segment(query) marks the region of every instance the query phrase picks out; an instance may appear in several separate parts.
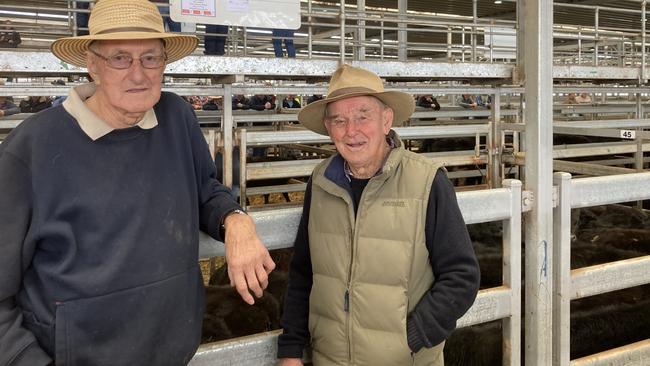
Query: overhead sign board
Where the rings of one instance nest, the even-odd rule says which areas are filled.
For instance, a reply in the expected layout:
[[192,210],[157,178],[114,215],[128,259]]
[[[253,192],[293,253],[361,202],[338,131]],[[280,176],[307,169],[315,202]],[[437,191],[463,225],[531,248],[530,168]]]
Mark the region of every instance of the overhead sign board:
[[177,22],[183,22],[207,24],[215,24],[239,26],[282,29],[299,29],[301,24],[300,13],[300,0],[170,0],[170,17]]

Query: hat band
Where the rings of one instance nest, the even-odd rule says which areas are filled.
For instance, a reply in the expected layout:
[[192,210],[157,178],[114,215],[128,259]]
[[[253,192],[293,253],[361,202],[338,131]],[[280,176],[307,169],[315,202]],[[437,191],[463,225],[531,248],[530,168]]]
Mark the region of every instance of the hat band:
[[365,93],[372,94],[379,93],[383,92],[383,90],[379,91],[365,87],[346,87],[348,88],[344,88],[338,89],[328,94],[327,99],[335,98],[342,95],[351,94],[358,94]]
[[161,33],[161,32],[155,29],[143,27],[130,27],[126,28],[113,28],[104,30],[100,32],[94,33],[97,34],[117,33],[126,32],[144,32],[157,33]]

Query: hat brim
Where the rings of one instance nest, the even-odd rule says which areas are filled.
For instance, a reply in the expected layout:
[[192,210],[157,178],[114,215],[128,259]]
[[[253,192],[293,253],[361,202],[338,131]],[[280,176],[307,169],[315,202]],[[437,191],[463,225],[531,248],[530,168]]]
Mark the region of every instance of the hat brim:
[[415,109],[415,103],[414,98],[410,94],[398,91],[386,91],[384,92],[372,93],[364,92],[344,94],[333,98],[325,98],[307,105],[299,112],[298,117],[299,122],[311,131],[327,136],[328,133],[324,123],[325,109],[328,104],[343,99],[358,96],[373,96],[379,99],[393,110],[394,114],[393,121],[393,126],[399,126],[411,117]]
[[123,32],[118,35],[115,33],[70,37],[58,39],[51,44],[51,52],[57,57],[67,63],[82,67],[86,67],[86,52],[90,43],[94,41],[109,40],[137,40],[160,39],[164,41],[165,45],[165,51],[167,55],[167,63],[171,63],[180,59],[192,53],[198,44],[198,37],[191,35],[185,35],[170,33],[132,32]]

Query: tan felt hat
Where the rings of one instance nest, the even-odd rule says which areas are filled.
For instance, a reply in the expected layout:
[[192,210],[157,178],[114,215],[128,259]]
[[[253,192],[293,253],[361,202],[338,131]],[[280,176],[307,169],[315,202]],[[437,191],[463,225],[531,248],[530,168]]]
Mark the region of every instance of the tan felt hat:
[[390,107],[394,111],[393,126],[397,126],[409,119],[415,109],[414,97],[410,94],[398,91],[385,91],[382,80],[377,75],[370,71],[344,64],[335,71],[330,80],[327,97],[307,105],[298,114],[299,122],[312,131],[324,135],[328,134],[324,122],[325,109],[329,103],[346,98],[357,96],[374,96]]

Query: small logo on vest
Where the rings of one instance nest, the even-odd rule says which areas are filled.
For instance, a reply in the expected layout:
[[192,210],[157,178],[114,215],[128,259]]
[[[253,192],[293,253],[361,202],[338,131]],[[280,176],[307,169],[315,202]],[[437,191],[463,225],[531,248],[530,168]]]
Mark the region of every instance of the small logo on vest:
[[392,207],[405,207],[406,205],[404,201],[384,201],[382,204],[383,207],[389,206]]

